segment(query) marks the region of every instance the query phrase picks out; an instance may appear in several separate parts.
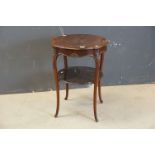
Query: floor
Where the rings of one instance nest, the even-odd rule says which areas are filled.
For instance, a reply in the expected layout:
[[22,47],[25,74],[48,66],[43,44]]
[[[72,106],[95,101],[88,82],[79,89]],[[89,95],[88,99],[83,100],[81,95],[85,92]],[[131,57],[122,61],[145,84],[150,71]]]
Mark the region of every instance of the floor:
[[98,103],[98,112],[99,122],[96,123],[94,120],[92,106],[92,101],[93,87],[80,89],[74,89],[70,90],[69,95],[69,101],[64,101],[65,91],[61,91],[61,99],[60,114],[58,118],[54,118],[55,109],[56,103],[55,95],[55,91],[34,93],[3,95],[0,96],[0,128],[40,128],[89,128],[87,129],[94,128],[155,128],[155,84],[146,84],[144,85],[139,85],[117,86],[110,86],[102,87],[102,90],[104,102],[103,104]]

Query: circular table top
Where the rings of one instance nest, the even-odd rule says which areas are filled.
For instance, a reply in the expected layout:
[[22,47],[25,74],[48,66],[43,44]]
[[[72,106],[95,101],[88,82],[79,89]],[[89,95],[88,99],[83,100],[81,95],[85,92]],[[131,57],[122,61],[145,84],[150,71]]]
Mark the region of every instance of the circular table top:
[[102,36],[87,34],[71,34],[69,35],[59,36],[52,39],[52,46],[55,48],[67,49],[74,50],[79,50],[86,49],[84,50],[94,49],[98,49],[108,45],[109,41],[103,37]]

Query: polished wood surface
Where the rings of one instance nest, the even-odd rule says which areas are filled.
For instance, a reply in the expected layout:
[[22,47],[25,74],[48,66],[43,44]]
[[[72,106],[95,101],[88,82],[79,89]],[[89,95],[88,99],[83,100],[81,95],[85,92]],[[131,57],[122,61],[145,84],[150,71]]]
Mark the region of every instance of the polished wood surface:
[[[66,83],[66,93],[65,100],[69,99],[68,98],[69,90],[69,83],[78,83],[83,84],[88,83],[90,82],[94,84],[93,103],[93,107],[94,117],[96,122],[98,121],[97,112],[97,89],[98,91],[98,95],[101,103],[103,102],[101,94],[101,83],[102,71],[104,59],[104,53],[107,49],[107,46],[109,42],[103,37],[95,35],[85,34],[72,34],[74,35],[69,35],[56,37],[52,39],[52,46],[54,49],[53,62],[54,78],[55,76],[56,86],[57,104],[55,117],[57,117],[59,112],[60,103],[59,88],[59,81],[63,79]],[[93,57],[95,62],[95,67],[93,68],[85,66],[79,66],[69,67],[68,65],[67,58],[68,56],[72,57],[76,57],[89,56]],[[57,59],[59,55],[63,55],[64,59],[64,68],[58,71],[57,66]]]
[[56,110],[55,117],[57,117],[59,112],[59,109],[60,105],[59,107],[60,103],[59,90],[59,85],[58,76],[57,72],[58,73],[57,65],[57,61],[58,55],[54,55],[53,58],[53,67],[54,75],[56,86],[56,91],[57,95],[56,93],[57,97],[57,105]]
[[107,40],[103,37],[95,35],[87,34],[74,34],[70,35],[60,36],[52,39],[52,43],[53,47],[61,49],[78,50],[80,51],[78,52],[82,52],[81,49],[86,49],[86,50],[90,49],[90,50],[94,49],[98,49],[103,47],[107,45],[108,41],[109,40]]
[[[66,71],[67,71],[68,67],[67,56],[64,56],[64,67],[65,71]],[[65,100],[69,99],[68,98],[69,89],[69,85],[70,84],[66,83],[66,93]],[[65,72],[64,75],[64,80],[67,80],[67,73]]]
[[[66,83],[70,83],[85,84],[90,84],[95,82],[94,78],[95,76],[95,72],[96,68],[89,67],[85,66],[71,66],[73,67],[68,67],[67,71],[66,69],[62,69],[58,71],[58,74],[59,80],[62,80],[66,82]],[[100,74],[100,77],[102,77],[102,71]]]
[[104,59],[104,55],[102,52],[100,59],[100,64],[99,68],[100,72],[99,71],[100,76],[98,82],[98,91],[100,103],[103,103],[101,92],[101,78],[100,78],[102,74],[103,63]]

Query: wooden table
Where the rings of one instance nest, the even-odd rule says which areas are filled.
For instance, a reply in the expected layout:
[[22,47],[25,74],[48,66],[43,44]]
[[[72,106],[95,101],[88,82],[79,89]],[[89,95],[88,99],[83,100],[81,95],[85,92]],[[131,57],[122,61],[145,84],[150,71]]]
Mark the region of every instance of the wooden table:
[[[102,69],[104,58],[104,53],[107,49],[108,41],[103,37],[95,35],[85,34],[73,34],[71,35],[59,36],[52,39],[52,47],[54,48],[53,63],[53,68],[56,85],[57,104],[55,116],[56,117],[58,116],[60,104],[59,89],[59,81],[63,79],[66,83],[66,95],[65,100],[69,99],[68,98],[69,87],[69,83],[80,83],[78,84],[92,83],[94,84],[93,103],[93,107],[94,115],[96,122],[98,121],[97,114],[97,102],[96,104],[97,98],[97,89],[98,87],[98,92],[100,103],[102,103],[101,89],[101,85]],[[82,57],[84,56],[90,56],[94,59],[95,63],[95,67],[94,68],[85,66],[76,66],[70,67],[68,66],[67,57]],[[58,71],[57,66],[57,60],[60,55],[63,55],[64,63],[64,68]]]

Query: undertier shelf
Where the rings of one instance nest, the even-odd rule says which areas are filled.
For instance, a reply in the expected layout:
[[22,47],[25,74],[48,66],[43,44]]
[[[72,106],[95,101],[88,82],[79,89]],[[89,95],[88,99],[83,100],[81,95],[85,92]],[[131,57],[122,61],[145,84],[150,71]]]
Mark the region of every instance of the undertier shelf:
[[[86,84],[93,83],[94,83],[95,68],[84,66],[75,66],[71,67],[68,67],[68,69],[62,69],[58,71],[58,74],[59,80],[62,80],[68,83]],[[100,74],[100,79],[102,76],[102,71]]]

